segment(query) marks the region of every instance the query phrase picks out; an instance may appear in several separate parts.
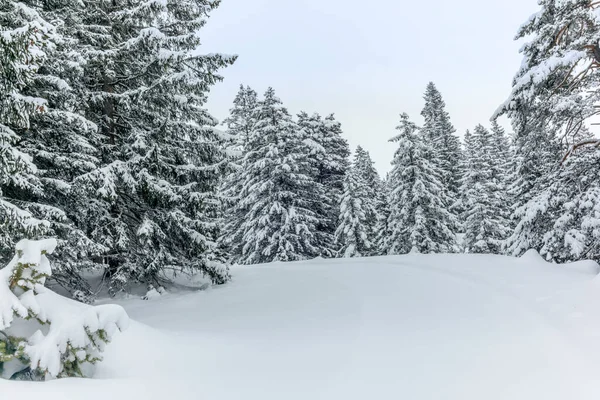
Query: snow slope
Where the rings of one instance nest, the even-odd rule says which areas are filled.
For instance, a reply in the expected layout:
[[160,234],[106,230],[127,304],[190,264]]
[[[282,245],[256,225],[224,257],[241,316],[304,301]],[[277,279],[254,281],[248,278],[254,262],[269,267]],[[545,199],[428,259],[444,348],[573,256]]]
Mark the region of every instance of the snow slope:
[[326,260],[236,268],[232,284],[203,292],[166,295],[150,301],[130,300],[122,302],[135,323],[108,348],[105,359],[94,380],[63,380],[39,384],[0,381],[0,398],[34,399],[205,399],[412,399],[478,400],[501,399],[599,399],[600,393],[600,281],[596,276],[599,267],[592,262],[563,266],[547,264],[531,252],[520,259],[491,256],[457,255],[416,255],[363,259]]

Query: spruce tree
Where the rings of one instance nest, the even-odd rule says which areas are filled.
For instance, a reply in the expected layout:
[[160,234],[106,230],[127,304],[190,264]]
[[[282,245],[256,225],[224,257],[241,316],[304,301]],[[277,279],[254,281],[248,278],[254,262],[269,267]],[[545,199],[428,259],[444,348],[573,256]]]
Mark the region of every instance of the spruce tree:
[[473,133],[466,138],[468,163],[463,179],[461,192],[466,200],[463,215],[465,231],[464,243],[465,251],[473,253],[481,253],[500,254],[503,241],[509,233],[508,224],[504,217],[504,209],[507,205],[503,183],[504,173],[502,166],[502,159],[497,156],[495,137],[486,129],[478,124]]
[[391,236],[390,223],[390,214],[391,216],[390,202],[391,190],[390,185],[389,172],[382,182],[379,198],[378,221],[376,225],[375,246],[377,255],[386,255],[386,244],[387,238]]
[[344,191],[340,199],[339,210],[340,208],[339,223],[335,235],[335,241],[338,248],[338,256],[347,258],[352,257],[360,257],[372,254],[374,245],[370,240],[369,236],[367,216],[369,212],[367,207],[369,203],[369,188],[367,183],[356,168],[351,167],[344,179]]
[[428,85],[424,96],[425,104],[421,114],[424,119],[424,124],[422,129],[422,133],[432,145],[432,161],[442,172],[442,183],[450,202],[449,206],[452,207],[458,198],[461,176],[460,164],[461,154],[461,147],[459,139],[455,134],[455,129],[451,123],[449,114],[446,110],[446,105],[440,93],[432,81]]
[[[514,79],[511,95],[499,108],[495,115],[508,115],[516,132],[512,183],[510,190],[513,200],[515,230],[506,243],[507,253],[518,255],[531,248],[537,249],[551,260],[565,260],[568,253],[572,258],[582,257],[581,250],[593,241],[583,232],[585,228],[579,224],[586,212],[593,216],[593,210],[577,202],[589,195],[588,200],[594,197],[594,180],[589,178],[586,168],[594,168],[595,162],[587,154],[561,166],[559,161],[564,154],[572,151],[566,148],[581,140],[585,143],[596,143],[595,139],[586,140],[587,135],[586,120],[597,113],[596,105],[599,99],[597,66],[600,61],[599,34],[596,4],[590,1],[568,0],[541,0],[539,11],[527,20],[517,33],[517,39],[524,39],[525,43],[522,47],[523,61]],[[577,209],[583,213],[572,212]],[[587,205],[594,204],[592,199]]]
[[219,245],[226,253],[230,253],[235,244],[241,241],[240,237],[235,236],[235,232],[240,232],[240,227],[243,222],[244,215],[239,215],[237,205],[241,199],[241,194],[244,180],[243,159],[248,150],[248,141],[255,128],[259,101],[257,93],[248,86],[241,85],[240,89],[235,98],[228,117],[224,122],[227,128],[226,148],[228,163],[221,186],[220,191],[224,201],[224,223],[219,240]]
[[506,114],[514,123],[517,134],[534,130],[543,125],[558,139],[575,137],[582,128],[589,117],[597,113],[596,105],[600,97],[600,91],[588,89],[598,86],[600,76],[597,72],[597,67],[600,62],[600,32],[597,14],[597,4],[588,0],[539,0],[540,10],[533,15],[519,28],[516,39],[526,41],[521,50],[524,59],[514,79],[511,95],[499,108],[495,115]]
[[349,163],[349,147],[346,141],[342,136],[341,124],[331,115],[324,119],[318,113],[310,116],[304,112],[298,115],[298,124],[304,135],[305,143],[309,145],[308,159],[311,165],[311,170],[315,173],[312,177],[316,188],[313,209],[319,221],[316,228],[317,242],[322,256],[331,257],[335,255],[334,242],[334,237],[339,217],[338,203],[343,190],[343,182]]
[[390,193],[390,207],[389,228],[391,233],[386,242],[387,254],[403,254],[411,252],[428,253],[453,252],[457,250],[455,231],[456,223],[455,217],[448,211],[448,198],[442,181],[444,175],[443,170],[432,161],[433,146],[428,139],[409,118],[408,114],[402,114],[400,124],[397,128],[399,134],[390,140],[399,146],[392,162],[393,168],[389,177]]
[[315,199],[320,197],[319,189],[313,179],[315,173],[309,159],[309,148],[304,139],[304,135],[280,100],[276,96],[273,89],[269,88],[259,105],[256,116],[256,126],[248,139],[242,164],[244,175],[240,200],[235,207],[235,214],[240,216],[242,222],[237,231],[231,235],[241,239],[233,243],[231,248],[233,261],[242,264],[256,264],[277,261],[295,261],[314,257],[320,254],[315,232],[318,221],[317,215],[313,208]]
[[27,96],[24,91],[35,81],[42,65],[47,58],[47,52],[51,49],[58,38],[54,27],[45,21],[36,8],[29,4],[6,0],[0,2],[0,262],[6,260],[17,240],[24,237],[32,238],[53,233],[49,219],[63,219],[63,213],[58,209],[49,205],[41,204],[36,201],[43,193],[43,186],[39,178],[37,169],[30,154],[25,153],[20,149],[21,133],[31,127],[32,115],[45,111],[47,102],[44,98]]
[[73,187],[73,182],[76,177],[95,170],[99,166],[98,147],[100,140],[97,125],[85,118],[79,90],[84,80],[82,64],[83,60],[79,52],[77,40],[70,29],[71,16],[81,11],[81,3],[70,0],[62,0],[54,2],[31,3],[44,18],[56,24],[51,46],[46,46],[44,62],[23,91],[27,97],[46,99],[40,110],[31,116],[28,127],[21,127],[16,130],[20,138],[18,149],[31,156],[39,177],[40,191],[35,193],[14,193],[21,200],[35,201],[49,223],[52,230],[46,234],[58,238],[58,246],[55,255],[53,280],[72,292],[77,291],[89,296],[91,292],[89,286],[81,276],[82,269],[94,266],[95,257],[103,253],[106,249],[89,238],[79,227],[81,205],[87,203],[88,198]]
[[205,24],[209,13],[219,5],[219,1],[199,0],[192,4],[176,1],[153,3],[123,2],[96,3],[83,0],[86,10],[78,15],[75,21],[84,60],[86,117],[98,125],[102,136],[99,168],[76,179],[77,186],[91,199],[81,211],[83,227],[92,238],[108,249],[104,254],[111,290],[115,292],[134,282],[154,282],[170,279],[174,273],[204,274],[215,283],[224,283],[229,277],[215,243],[219,233],[221,202],[217,192],[226,159],[222,146],[223,138],[214,128],[217,122],[204,108],[210,86],[222,78],[216,72],[233,62],[236,58],[219,54],[199,55],[196,50],[200,44],[199,29]]
[[597,171],[600,167],[600,153],[594,149],[584,149],[568,159],[563,166],[550,172],[534,197],[516,210],[515,214],[518,218],[518,223],[508,243],[507,253],[517,256],[532,248],[537,250],[549,261],[561,263],[583,259],[592,259],[600,262],[600,254],[597,250],[600,238],[598,234],[598,221],[600,206],[600,184]]
[[[377,230],[380,219],[381,212],[385,206],[385,193],[381,179],[377,171],[374,166],[374,163],[368,151],[365,150],[359,145],[356,150],[352,168],[354,168],[362,181],[366,182],[366,194],[363,207],[364,207],[366,214],[365,218],[366,224],[365,228],[368,236],[369,243],[376,243],[378,234]],[[375,246],[371,246],[371,252],[364,255],[378,255],[378,248]]]

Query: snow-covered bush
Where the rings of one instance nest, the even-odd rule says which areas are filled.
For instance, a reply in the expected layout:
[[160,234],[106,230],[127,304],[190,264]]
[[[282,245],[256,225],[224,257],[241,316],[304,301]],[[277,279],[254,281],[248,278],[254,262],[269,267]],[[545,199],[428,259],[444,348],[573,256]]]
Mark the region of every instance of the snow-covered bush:
[[16,254],[12,260],[5,268],[0,270],[0,377],[7,379],[41,380],[66,377],[85,377],[91,374],[94,364],[101,360],[100,354],[115,332],[126,328],[128,324],[128,316],[120,306],[112,305],[105,305],[94,307],[65,298],[44,287],[45,280],[50,277],[52,272],[46,255],[52,253],[56,246],[56,241],[51,239],[37,241],[23,240],[16,244]]

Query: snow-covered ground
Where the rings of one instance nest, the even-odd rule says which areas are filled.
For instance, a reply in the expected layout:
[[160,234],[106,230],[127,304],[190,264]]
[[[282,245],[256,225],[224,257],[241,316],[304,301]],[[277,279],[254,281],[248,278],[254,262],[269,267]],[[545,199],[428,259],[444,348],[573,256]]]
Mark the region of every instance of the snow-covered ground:
[[449,400],[530,399],[600,399],[600,284],[595,263],[580,263],[566,266],[550,265],[530,254],[521,259],[492,256],[454,255],[387,257],[382,258],[301,262],[234,269],[232,284],[203,292],[166,295],[150,301],[130,300],[122,302],[134,323],[110,345],[94,380],[62,380],[43,383],[0,382],[0,398],[68,400],[173,399],[287,399],[440,399]]

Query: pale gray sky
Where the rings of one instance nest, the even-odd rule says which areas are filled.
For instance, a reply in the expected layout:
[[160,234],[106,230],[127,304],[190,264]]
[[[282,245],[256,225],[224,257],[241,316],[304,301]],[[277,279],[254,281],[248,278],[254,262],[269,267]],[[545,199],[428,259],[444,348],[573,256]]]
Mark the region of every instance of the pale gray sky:
[[421,123],[422,96],[428,81],[434,81],[444,97],[453,122],[459,134],[479,123],[487,124],[491,115],[510,92],[512,78],[520,64],[519,43],[513,41],[517,28],[538,8],[536,0],[511,0],[493,1],[471,0],[362,0],[223,0],[219,9],[214,12],[208,24],[201,32],[204,52],[220,52],[240,55],[235,65],[223,71],[225,81],[212,89],[208,108],[220,120],[225,118],[240,84],[248,84],[261,94],[272,85],[291,113],[295,114],[302,110],[326,115],[334,112],[343,125],[345,136],[354,149],[359,144],[370,151],[381,173],[388,172],[395,146],[387,141],[393,136],[400,112],[407,112],[417,123]]

